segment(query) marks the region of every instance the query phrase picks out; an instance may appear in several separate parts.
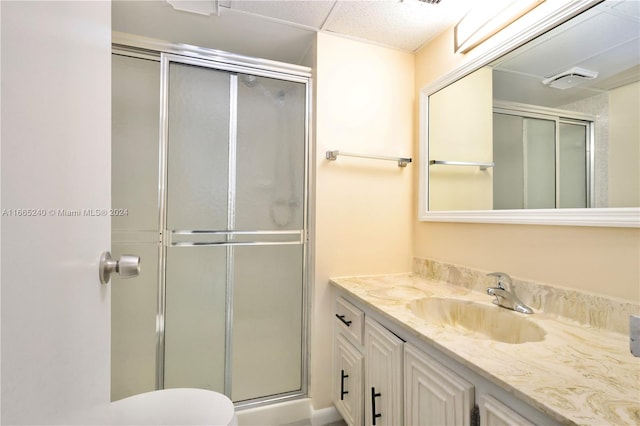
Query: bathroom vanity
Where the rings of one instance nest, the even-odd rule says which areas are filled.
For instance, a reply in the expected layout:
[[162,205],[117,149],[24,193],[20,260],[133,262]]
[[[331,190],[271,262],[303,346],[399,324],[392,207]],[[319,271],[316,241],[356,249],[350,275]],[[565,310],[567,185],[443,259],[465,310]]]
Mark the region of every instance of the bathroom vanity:
[[341,278],[333,278],[334,352],[332,399],[348,425],[398,425],[457,424],[474,425],[637,424],[640,420],[640,360],[629,353],[628,335],[589,325],[542,310],[533,302],[536,314],[526,315],[495,306],[487,294],[468,288],[414,274]]

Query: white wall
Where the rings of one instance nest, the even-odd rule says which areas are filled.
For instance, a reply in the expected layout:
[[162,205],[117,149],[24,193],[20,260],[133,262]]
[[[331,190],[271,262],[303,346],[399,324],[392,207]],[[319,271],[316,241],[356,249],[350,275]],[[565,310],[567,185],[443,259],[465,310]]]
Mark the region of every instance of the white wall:
[[316,185],[315,216],[315,274],[313,296],[310,391],[315,409],[330,406],[332,338],[332,324],[329,278],[335,276],[405,272],[411,268],[412,175],[415,164],[400,169],[395,162],[339,157],[334,163],[325,159],[325,150],[337,150],[395,156],[412,156],[414,88],[414,58],[412,54],[362,43],[319,32],[316,45],[315,106],[316,145],[315,177]]

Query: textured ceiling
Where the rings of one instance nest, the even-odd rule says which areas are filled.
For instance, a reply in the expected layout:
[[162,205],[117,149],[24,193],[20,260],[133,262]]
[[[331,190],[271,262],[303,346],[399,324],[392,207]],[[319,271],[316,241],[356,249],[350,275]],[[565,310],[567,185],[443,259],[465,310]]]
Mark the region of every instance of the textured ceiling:
[[309,65],[309,53],[315,32],[324,31],[359,40],[408,51],[414,51],[439,34],[457,23],[467,13],[474,0],[441,0],[439,4],[431,4],[413,0],[283,0],[279,1],[219,0],[219,14],[207,16],[176,10],[164,0],[140,1],[125,1],[115,0],[112,4],[112,26],[114,30],[170,41],[192,44],[247,55],[298,64]]
[[[638,80],[640,76],[640,2],[636,0],[617,1],[609,1],[604,2],[494,62],[494,95],[499,99],[530,104],[558,107]],[[567,70],[573,67],[578,67],[598,72],[598,77],[570,90],[559,90],[542,85],[543,79]]]
[[415,0],[366,0],[354,1],[336,0],[286,1],[269,1],[233,0],[219,3],[224,7],[228,5],[231,10],[273,18],[299,25],[305,26],[317,31],[324,30],[408,51],[414,51],[421,47],[424,43],[458,22],[471,6],[471,0],[443,0],[438,4],[431,4]]

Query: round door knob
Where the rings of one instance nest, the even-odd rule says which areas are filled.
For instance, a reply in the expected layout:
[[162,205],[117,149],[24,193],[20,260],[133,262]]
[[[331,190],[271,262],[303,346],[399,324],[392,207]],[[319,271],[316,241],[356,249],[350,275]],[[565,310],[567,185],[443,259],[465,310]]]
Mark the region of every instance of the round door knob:
[[131,278],[139,275],[140,271],[140,257],[133,255],[123,255],[117,260],[113,260],[109,251],[102,253],[99,266],[99,276],[101,284],[107,284],[110,280],[111,275],[114,271],[119,274],[121,278]]

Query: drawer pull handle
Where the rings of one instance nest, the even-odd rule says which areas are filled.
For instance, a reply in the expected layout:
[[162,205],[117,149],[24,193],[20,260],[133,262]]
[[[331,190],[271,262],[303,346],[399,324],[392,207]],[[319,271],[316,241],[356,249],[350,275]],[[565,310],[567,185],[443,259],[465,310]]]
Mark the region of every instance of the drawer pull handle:
[[345,317],[345,315],[340,315],[336,314],[336,317],[341,321],[347,326],[349,327],[351,325],[352,321],[348,321],[344,319]]
[[371,396],[372,416],[372,422],[373,426],[376,426],[376,419],[382,417],[382,413],[376,413],[376,409],[375,398],[381,396],[381,393],[376,393],[375,391],[375,387],[371,387]]
[[344,379],[349,377],[349,376],[345,374],[344,370],[341,370],[341,388],[340,393],[341,391],[340,400],[344,400],[344,395],[349,393],[349,392],[344,390]]

